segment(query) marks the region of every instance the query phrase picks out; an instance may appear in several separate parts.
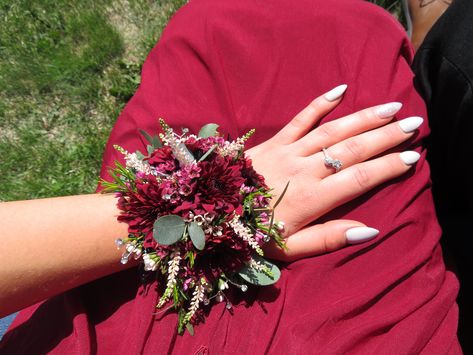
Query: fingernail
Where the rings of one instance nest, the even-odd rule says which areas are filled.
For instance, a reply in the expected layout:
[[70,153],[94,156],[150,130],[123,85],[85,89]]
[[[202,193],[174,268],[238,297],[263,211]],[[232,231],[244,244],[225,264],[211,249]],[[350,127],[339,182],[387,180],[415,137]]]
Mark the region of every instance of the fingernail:
[[398,121],[398,123],[400,127],[403,132],[408,133],[413,131],[417,129],[423,122],[423,117],[414,116],[412,117],[406,118],[400,121]]
[[401,103],[397,102],[392,102],[378,107],[375,111],[376,114],[381,118],[386,118],[390,117],[394,115],[401,109],[402,105]]
[[346,239],[348,244],[355,244],[362,243],[374,238],[375,237],[379,234],[379,230],[375,229],[376,228],[364,227],[355,227],[347,230],[345,234],[346,235]]
[[336,87],[325,94],[325,99],[330,102],[334,101],[338,99],[343,95],[347,88],[347,86],[348,85],[344,84]]
[[400,154],[400,159],[407,165],[411,165],[415,163],[419,160],[420,156],[420,154],[414,151],[405,151],[401,153]]

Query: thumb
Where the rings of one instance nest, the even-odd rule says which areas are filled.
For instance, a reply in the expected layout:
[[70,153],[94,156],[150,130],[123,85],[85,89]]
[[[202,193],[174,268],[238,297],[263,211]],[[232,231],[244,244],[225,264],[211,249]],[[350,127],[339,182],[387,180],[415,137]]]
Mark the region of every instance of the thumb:
[[349,244],[356,244],[364,242],[374,238],[379,234],[378,230],[367,226],[359,222],[350,220],[334,220],[322,224],[306,227],[293,234],[286,239],[286,244],[287,250],[283,250],[275,245],[268,245],[264,251],[267,257],[284,261],[292,261],[306,257],[314,256],[334,251],[339,249]]

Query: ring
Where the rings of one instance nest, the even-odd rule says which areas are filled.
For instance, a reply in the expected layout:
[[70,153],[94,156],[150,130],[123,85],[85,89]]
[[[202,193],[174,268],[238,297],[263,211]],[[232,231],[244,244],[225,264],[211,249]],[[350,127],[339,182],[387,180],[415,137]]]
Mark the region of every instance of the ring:
[[336,173],[337,172],[341,169],[343,165],[341,161],[340,160],[331,158],[328,153],[326,149],[327,148],[322,148],[322,151],[324,155],[324,163],[327,167],[331,167],[335,169]]

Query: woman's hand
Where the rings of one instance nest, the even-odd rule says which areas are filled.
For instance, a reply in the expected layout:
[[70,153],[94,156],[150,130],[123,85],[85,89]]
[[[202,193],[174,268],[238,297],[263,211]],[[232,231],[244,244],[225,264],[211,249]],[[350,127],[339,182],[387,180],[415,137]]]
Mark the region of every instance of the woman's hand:
[[[312,127],[339,104],[347,85],[342,85],[315,99],[271,139],[247,151],[247,155],[252,159],[255,169],[265,177],[267,185],[273,188],[277,197],[289,181],[290,184],[284,197],[275,212],[276,219],[284,221],[288,250],[284,251],[274,246],[267,248],[267,255],[276,259],[291,260],[336,250],[349,243],[361,242],[372,238],[379,233],[376,229],[366,227],[360,222],[345,220],[332,221],[324,224],[302,228],[331,210],[349,201],[382,183],[406,172],[419,158],[419,153],[411,151],[388,154],[371,160],[367,160],[396,146],[410,138],[423,121],[421,117],[412,117],[396,122],[390,122],[402,106],[399,102],[372,107],[322,125],[315,129]],[[325,165],[323,147],[329,157],[340,160],[344,165],[337,173],[333,167]]]

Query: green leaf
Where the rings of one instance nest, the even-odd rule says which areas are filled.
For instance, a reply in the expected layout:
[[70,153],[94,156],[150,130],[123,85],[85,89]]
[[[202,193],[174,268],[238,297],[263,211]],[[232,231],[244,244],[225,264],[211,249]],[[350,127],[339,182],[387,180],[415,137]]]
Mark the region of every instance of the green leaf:
[[290,181],[288,181],[283,191],[276,202],[275,203],[273,207],[274,210],[281,201],[287,191],[287,190],[289,186]]
[[186,328],[190,335],[193,336],[194,336],[194,329],[191,323],[186,323]]
[[283,191],[276,202],[275,203],[272,209],[273,209],[273,212],[271,213],[271,217],[269,226],[268,231],[269,236],[271,236],[274,222],[274,210],[281,201],[288,189],[290,181],[288,181]]
[[278,267],[268,261],[257,255],[253,255],[253,259],[258,262],[265,267],[265,270],[258,270],[248,265],[243,267],[238,273],[244,280],[252,284],[260,286],[265,286],[273,284],[279,280],[281,273]]
[[141,151],[137,150],[135,153],[137,157],[139,160],[143,160],[145,157]]
[[217,144],[216,144],[210,148],[199,160],[198,162],[200,162],[204,160],[214,151],[217,146]]
[[192,268],[194,264],[195,259],[194,252],[192,251],[188,251],[186,255],[186,257],[189,261],[189,266]]
[[153,237],[159,244],[164,245],[171,245],[175,243],[181,239],[184,233],[185,227],[186,225],[184,220],[180,217],[176,215],[165,215],[167,216],[158,217],[154,223],[153,230]]
[[199,250],[203,250],[205,246],[205,234],[202,228],[195,222],[191,222],[188,226],[187,230],[189,234],[191,240],[195,247]]
[[183,334],[184,320],[186,313],[184,309],[182,308],[180,308],[178,312],[178,332],[181,336]]
[[152,145],[147,145],[147,149],[148,155],[151,155],[155,149],[154,148]]
[[174,305],[178,304],[179,302],[179,293],[176,283],[173,288],[173,297]]
[[200,130],[198,136],[204,138],[215,136],[219,133],[217,132],[219,125],[212,123],[211,123],[204,125]]
[[145,131],[141,129],[140,128],[140,132],[146,139],[151,145],[154,149],[160,148],[162,147],[162,143],[159,137],[160,136],[152,136],[150,135]]

